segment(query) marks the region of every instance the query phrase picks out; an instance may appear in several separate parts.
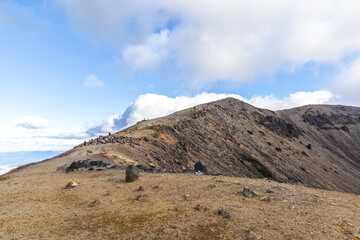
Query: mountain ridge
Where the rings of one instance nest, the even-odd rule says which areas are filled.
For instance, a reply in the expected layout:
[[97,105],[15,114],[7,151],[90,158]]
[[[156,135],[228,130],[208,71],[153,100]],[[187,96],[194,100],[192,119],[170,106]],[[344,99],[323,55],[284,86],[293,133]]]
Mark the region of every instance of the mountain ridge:
[[337,105],[308,105],[290,109],[275,111],[258,108],[234,98],[228,98],[203,104],[174,113],[164,117],[142,121],[119,132],[87,141],[65,154],[84,158],[99,157],[124,165],[139,164],[159,169],[177,172],[185,172],[193,169],[195,162],[202,160],[210,165],[215,172],[231,176],[257,178],[267,178],[286,183],[295,183],[311,187],[360,194],[360,108]]
[[135,163],[178,172],[190,170],[196,161],[203,160],[213,167],[216,172],[232,176],[259,178],[269,178],[282,182],[297,183],[312,187],[360,194],[360,145],[360,108],[337,105],[308,105],[290,109],[275,111],[258,108],[234,98],[227,98],[221,100],[203,104],[174,113],[164,117],[142,121],[117,133],[91,140],[81,145],[75,149],[84,149],[95,146],[91,153],[98,154],[102,152],[104,156],[118,163],[127,164]]

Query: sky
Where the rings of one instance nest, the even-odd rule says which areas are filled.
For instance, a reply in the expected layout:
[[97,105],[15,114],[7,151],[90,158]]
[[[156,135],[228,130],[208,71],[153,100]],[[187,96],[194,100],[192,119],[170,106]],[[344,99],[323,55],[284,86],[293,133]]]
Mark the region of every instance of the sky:
[[66,150],[83,141],[108,132],[115,132],[140,120],[158,117],[195,105],[228,97],[234,97],[258,107],[276,110],[311,104],[340,104],[360,106],[360,0],[307,0],[299,1],[271,0],[267,1],[219,0],[178,1],[164,0],[11,0],[0,0],[0,152],[48,150]]

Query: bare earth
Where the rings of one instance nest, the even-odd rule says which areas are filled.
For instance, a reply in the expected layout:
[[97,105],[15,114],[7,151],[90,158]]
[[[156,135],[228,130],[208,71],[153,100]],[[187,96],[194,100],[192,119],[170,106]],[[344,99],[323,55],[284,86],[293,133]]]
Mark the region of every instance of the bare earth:
[[[255,239],[309,239],[359,239],[360,221],[360,195],[308,188],[297,185],[280,184],[274,181],[232,177],[185,174],[158,174],[141,172],[140,179],[132,183],[125,183],[125,170],[110,170],[98,172],[79,171],[68,173],[55,170],[60,166],[73,161],[75,157],[62,157],[30,166],[14,173],[0,177],[0,239],[249,239],[251,230],[257,234]],[[238,193],[246,186],[256,191],[259,195],[254,197],[246,197]],[[64,189],[68,182],[74,180],[80,185],[72,189]],[[225,208],[230,215],[219,215],[217,210]],[[137,191],[141,185],[144,191]],[[265,196],[270,201],[263,201]]]

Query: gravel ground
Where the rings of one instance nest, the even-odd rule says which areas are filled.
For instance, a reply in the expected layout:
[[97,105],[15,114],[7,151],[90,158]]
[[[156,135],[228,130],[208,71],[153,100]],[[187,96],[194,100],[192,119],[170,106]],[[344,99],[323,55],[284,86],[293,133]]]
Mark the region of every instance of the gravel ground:
[[[11,174],[0,177],[0,239],[179,239],[359,239],[360,221],[360,196],[356,195],[316,189],[295,185],[281,184],[274,181],[220,176],[210,176],[190,174],[166,174],[140,173],[140,180],[130,183],[125,182],[125,170],[108,170],[99,172],[79,171],[68,173],[56,171],[58,167],[73,161],[76,156],[55,159],[33,165]],[[257,196],[245,197],[241,192],[245,186],[257,192]],[[64,189],[70,180],[79,183],[77,187]],[[139,191],[140,185],[143,190]]]

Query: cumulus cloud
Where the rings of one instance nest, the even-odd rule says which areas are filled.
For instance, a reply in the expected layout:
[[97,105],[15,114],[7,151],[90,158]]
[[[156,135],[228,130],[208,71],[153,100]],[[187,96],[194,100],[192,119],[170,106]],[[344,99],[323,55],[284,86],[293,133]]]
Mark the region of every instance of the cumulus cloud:
[[86,129],[85,133],[87,136],[88,137],[96,137],[102,134],[106,134],[114,131],[114,119],[118,117],[118,115],[114,116],[110,116],[108,117],[100,123],[94,124],[90,127],[86,127],[87,131]]
[[344,67],[342,71],[336,76],[330,86],[333,92],[341,96],[341,100],[347,104],[351,104],[358,105],[360,101],[360,94],[359,96],[360,90],[360,58],[358,58],[352,62]]
[[271,95],[263,97],[259,96],[255,96],[250,99],[247,102],[255,106],[260,108],[264,108],[274,110],[286,109],[305,105],[314,104],[321,104],[332,103],[336,98],[330,91],[324,90],[308,92],[297,92],[290,95],[282,99],[277,98]]
[[120,117],[114,119],[114,128],[119,129],[132,125],[141,120],[146,119],[151,119],[167,115],[172,113],[178,111],[195,106],[201,104],[217,100],[228,97],[232,97],[244,100],[241,96],[233,94],[202,93],[192,97],[181,96],[173,98],[162,95],[152,94],[147,94],[139,96],[126,110]]
[[95,136],[121,130],[122,129],[130,126],[142,120],[156,118],[168,115],[175,112],[201,104],[222,99],[229,97],[235,98],[260,108],[265,108],[273,110],[277,110],[295,107],[310,104],[319,104],[332,103],[336,97],[331,92],[324,90],[320,91],[306,92],[296,92],[282,99],[277,98],[271,95],[269,96],[255,96],[250,99],[248,99],[236,94],[226,94],[208,93],[204,92],[193,97],[180,96],[173,98],[167,96],[154,94],[145,94],[138,97],[126,110],[123,114],[116,117],[110,117],[103,123],[90,128],[86,131],[90,136]]
[[170,1],[158,0],[151,1],[89,0],[56,0],[65,10],[74,28],[93,40],[104,42],[112,46],[123,55],[124,62],[136,69],[141,69],[153,60],[153,67],[157,67],[160,60],[174,63],[180,72],[188,74],[188,78],[195,82],[203,82],[221,80],[242,81],[281,71],[294,71],[310,61],[322,64],[337,63],[343,60],[345,56],[360,50],[360,31],[355,31],[360,22],[359,8],[360,2],[355,0],[308,0],[291,2],[283,0],[255,1],[222,0],[215,1],[197,0]]
[[18,127],[22,127],[28,129],[41,129],[46,128],[50,126],[50,124],[48,121],[48,120],[38,117],[30,116],[26,116],[17,120],[17,122],[16,126]]
[[30,7],[23,6],[19,4],[14,1],[0,1],[0,33],[4,36],[14,34],[19,34],[23,35],[32,34],[40,31],[46,27],[46,24],[39,19],[35,11]]
[[161,33],[156,33],[152,35],[148,38],[144,44],[137,45],[125,47],[123,54],[124,61],[132,66],[136,70],[141,70],[152,69],[158,66],[161,62],[165,60],[167,56],[167,47],[169,40],[168,36],[170,31],[166,29],[159,32]]
[[98,79],[96,75],[92,74],[88,76],[87,76],[84,81],[83,86],[86,87],[103,87],[104,85],[104,83],[100,80]]

